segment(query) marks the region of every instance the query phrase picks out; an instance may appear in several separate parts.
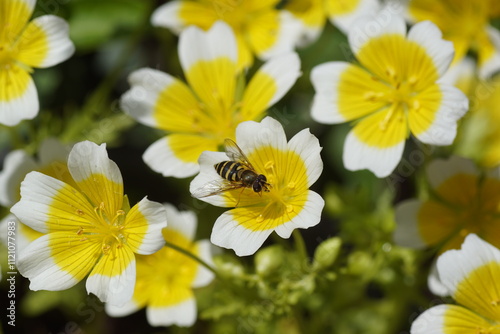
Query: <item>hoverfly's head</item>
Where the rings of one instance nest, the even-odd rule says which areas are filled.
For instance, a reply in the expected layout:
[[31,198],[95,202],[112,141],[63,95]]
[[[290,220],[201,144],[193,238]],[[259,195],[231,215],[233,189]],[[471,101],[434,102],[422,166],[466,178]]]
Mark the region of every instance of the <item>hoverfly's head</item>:
[[253,183],[252,188],[254,192],[261,194],[262,191],[269,192],[270,183],[267,183],[267,179],[265,175],[260,174]]

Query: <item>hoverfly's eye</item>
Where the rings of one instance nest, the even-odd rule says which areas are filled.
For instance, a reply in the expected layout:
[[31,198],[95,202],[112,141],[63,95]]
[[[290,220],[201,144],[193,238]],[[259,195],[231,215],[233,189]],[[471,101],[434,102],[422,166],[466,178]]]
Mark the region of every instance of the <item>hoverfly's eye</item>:
[[260,183],[258,182],[254,182],[252,187],[254,192],[257,192],[258,193],[262,191],[262,187]]

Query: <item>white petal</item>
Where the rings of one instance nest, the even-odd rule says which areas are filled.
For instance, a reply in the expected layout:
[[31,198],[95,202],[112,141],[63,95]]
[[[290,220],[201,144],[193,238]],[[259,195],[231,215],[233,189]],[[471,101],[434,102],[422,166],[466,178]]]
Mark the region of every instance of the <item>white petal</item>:
[[[197,192],[204,187],[208,185],[215,180],[221,179],[220,175],[215,171],[214,165],[222,161],[229,160],[226,154],[222,152],[214,152],[206,151],[201,154],[199,159],[200,173],[194,178],[190,184],[190,193],[193,194]],[[203,201],[211,204],[216,206],[227,207],[225,198],[221,195],[214,195],[212,196],[204,197],[199,199]]]
[[409,30],[407,39],[416,43],[424,48],[429,56],[433,59],[433,62],[436,67],[440,78],[447,71],[454,56],[454,47],[452,42],[442,39],[442,34],[439,28],[433,23],[429,21],[424,21],[416,24]]
[[269,48],[265,50],[258,55],[259,58],[264,60],[269,59],[272,57],[293,51],[294,48],[300,36],[301,32],[301,23],[294,19],[292,14],[285,10],[280,10],[279,17],[279,28],[277,34],[276,42]]
[[123,94],[120,100],[120,106],[123,111],[141,123],[153,127],[158,127],[158,122],[154,117],[155,107],[159,97],[160,93],[166,89],[177,80],[168,74],[161,71],[149,68],[142,68],[131,73],[127,79],[131,87],[128,91]]
[[20,252],[17,265],[20,273],[30,280],[30,289],[35,291],[40,290],[58,291],[67,289],[79,282],[67,271],[61,270],[60,266],[56,265],[52,257],[52,249],[49,245],[49,235],[44,235],[28,245],[25,249]]
[[200,61],[207,61],[222,57],[230,58],[235,64],[237,61],[237,48],[236,39],[230,26],[222,21],[217,21],[212,25],[211,29],[206,32],[196,26],[191,26],[185,29],[181,34],[179,40],[179,58],[185,74],[191,69],[192,65]]
[[299,214],[294,217],[289,221],[281,225],[277,226],[275,230],[278,235],[283,238],[289,238],[294,229],[299,228],[307,229],[308,228],[316,225],[320,222],[321,218],[321,213],[325,203],[323,199],[320,195],[313,191],[308,191],[308,198],[302,209]]
[[20,185],[26,174],[38,167],[34,159],[23,150],[17,150],[8,153],[5,157],[3,169],[0,173],[0,204],[6,207],[12,206],[19,198]]
[[123,317],[131,314],[139,310],[140,308],[134,301],[132,298],[131,300],[125,303],[124,305],[120,306],[112,305],[108,303],[105,304],[105,310],[108,315],[112,317]]
[[168,229],[176,231],[180,233],[189,240],[194,240],[196,232],[197,224],[197,217],[195,213],[191,211],[181,211],[177,210],[177,208],[170,204],[164,204],[167,216]]
[[323,169],[323,163],[320,154],[322,148],[317,138],[309,132],[309,129],[304,129],[291,138],[288,144],[288,150],[292,151],[299,155],[305,164],[307,170],[308,186],[312,185],[317,180],[321,174]]
[[380,178],[388,176],[396,167],[400,161],[403,153],[405,141],[391,147],[382,149],[366,145],[357,139],[352,129],[347,136],[344,146],[343,156],[343,160],[345,168],[351,171],[355,171],[365,169],[372,171],[376,176]]
[[341,30],[345,35],[349,32],[352,27],[353,23],[360,17],[375,13],[377,13],[380,9],[380,4],[378,0],[362,0],[358,2],[357,8],[354,11],[340,15],[338,14],[329,16],[330,22]]
[[246,155],[250,154],[252,151],[263,146],[269,146],[282,151],[286,151],[287,147],[287,139],[282,125],[276,120],[268,116],[260,122],[248,121],[239,124],[236,130],[236,142],[238,145]]
[[69,155],[68,162],[68,167],[73,178],[77,182],[90,179],[94,174],[103,175],[109,180],[117,184],[122,184],[123,182],[119,168],[113,161],[109,159],[106,149],[106,144],[98,145],[89,141],[85,141],[75,144]]
[[450,250],[444,253],[438,258],[437,263],[438,272],[442,283],[446,286],[453,296],[457,290],[457,286],[467,278],[475,269],[493,262],[500,263],[500,250],[480,238],[474,234],[469,234],[465,239],[460,250]]
[[495,28],[491,26],[487,26],[487,32],[490,39],[495,48],[495,52],[493,54],[488,60],[483,63],[479,69],[479,77],[484,79],[491,76],[500,70],[500,32]]
[[254,254],[262,245],[272,232],[274,230],[270,229],[261,231],[254,231],[244,228],[233,216],[232,211],[239,209],[235,209],[224,212],[217,220],[214,225],[211,236],[210,241],[214,244],[221,247],[229,249],[233,249],[238,256],[246,256]]
[[445,334],[444,321],[444,317],[450,305],[439,305],[431,308],[427,310],[421,314],[416,318],[412,324],[410,331],[411,334]]
[[191,298],[176,305],[168,307],[149,307],[146,309],[146,313],[149,324],[153,326],[167,326],[174,325],[187,327],[188,326],[192,326],[196,320],[197,310],[195,298]]
[[38,94],[32,78],[30,77],[28,82],[28,86],[21,96],[17,97],[17,98],[5,101],[0,100],[0,124],[11,126],[17,125],[20,121],[34,118],[38,114],[39,108]]
[[437,268],[437,263],[438,262],[434,261],[431,267],[431,268],[427,281],[428,287],[430,291],[434,294],[438,296],[444,297],[452,295],[451,294],[451,293],[447,288],[441,281]]
[[[200,264],[197,269],[196,276],[192,284],[193,288],[203,287],[211,283],[215,276],[213,272],[209,270],[205,267]],[[213,266],[212,253],[212,249],[214,246],[207,240],[201,240],[196,242],[196,245],[198,249],[198,256],[206,263]]]
[[152,170],[165,176],[170,176],[178,178],[183,178],[192,176],[199,171],[198,163],[186,162],[179,159],[169,147],[168,136],[159,139],[147,148],[143,155],[143,160]]
[[21,184],[21,194],[22,200],[18,202],[11,208],[11,212],[23,223],[37,231],[44,233],[48,232],[46,223],[49,219],[49,214],[51,207],[53,204],[53,199],[65,185],[63,182],[38,172],[33,171],[27,174],[24,180]]
[[398,204],[395,209],[395,218],[397,225],[394,235],[394,242],[399,245],[406,247],[417,248],[417,249],[424,248],[427,246],[422,238],[421,238],[419,230],[418,213],[422,205],[422,201],[415,199],[410,199]]
[[98,297],[103,302],[118,306],[124,305],[129,301],[130,301],[133,295],[136,277],[136,263],[134,259],[128,265],[120,274],[112,276],[91,273],[86,282],[86,288],[88,293],[92,293]]
[[42,29],[46,35],[48,46],[48,52],[43,62],[36,67],[44,68],[53,66],[64,61],[73,55],[75,48],[73,43],[69,38],[69,24],[63,19],[53,15],[44,15],[33,20],[32,22]]
[[149,201],[147,198],[143,198],[138,204],[139,211],[148,223],[148,229],[143,237],[141,245],[136,251],[138,254],[147,255],[154,253],[164,246],[164,239],[161,230],[167,226],[167,214],[163,205],[157,202]]
[[315,121],[326,124],[334,124],[346,122],[346,120],[338,111],[338,84],[342,74],[351,64],[344,62],[328,62],[314,67],[311,72],[311,81],[315,90],[315,93],[311,110],[311,116]]
[[162,5],[155,10],[152,15],[151,20],[151,25],[155,26],[168,28],[175,33],[179,34],[185,26],[183,22],[180,20],[180,16],[179,12],[181,5],[181,1],[171,1]]
[[426,131],[415,135],[422,142],[435,145],[451,145],[456,137],[457,129],[457,122],[467,111],[469,107],[469,102],[464,93],[457,88],[443,84],[440,84],[440,88],[443,95],[440,108],[436,113],[434,121]]
[[389,15],[374,16],[374,15],[359,17],[352,24],[348,36],[349,44],[354,54],[358,54],[359,50],[369,41],[374,38],[389,34],[398,34],[405,37],[406,33],[406,24],[404,20],[401,16],[387,14]]
[[295,83],[297,79],[301,74],[300,69],[300,59],[297,54],[293,52],[274,57],[267,61],[258,71],[266,74],[274,79],[277,89],[274,95],[269,102],[268,106],[273,105],[285,95]]
[[479,175],[479,172],[472,161],[468,159],[456,156],[452,156],[448,159],[436,159],[430,162],[426,170],[428,180],[432,188],[436,189],[438,187],[445,181],[454,176],[460,174],[475,175]]

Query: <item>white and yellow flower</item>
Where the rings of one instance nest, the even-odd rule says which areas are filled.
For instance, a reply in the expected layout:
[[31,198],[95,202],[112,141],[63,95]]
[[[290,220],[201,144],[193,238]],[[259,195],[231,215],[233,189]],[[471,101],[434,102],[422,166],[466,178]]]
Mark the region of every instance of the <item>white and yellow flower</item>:
[[500,250],[488,243],[482,240],[473,233],[466,237],[461,249],[447,251],[438,258],[437,267],[441,279],[443,283],[451,293],[458,305],[444,304],[432,307],[420,315],[413,323],[410,330],[410,334],[481,333],[500,333]]
[[316,91],[311,112],[314,119],[322,123],[331,124],[359,120],[347,136],[344,146],[343,159],[345,167],[349,170],[369,169],[378,177],[388,176],[395,168],[401,159],[406,139],[410,133],[424,143],[436,145],[450,145],[455,138],[458,119],[462,117],[468,108],[468,101],[465,95],[456,88],[441,82],[440,78],[446,71],[453,57],[453,44],[441,39],[441,33],[435,25],[429,22],[424,22],[414,25],[407,34],[404,20],[397,15],[362,18],[353,25],[348,37],[350,45],[360,65],[343,62],[330,62],[316,66],[311,73],[311,79]]
[[439,253],[452,249],[458,249],[468,234],[475,233],[496,247],[500,247],[500,168],[492,169],[483,176],[470,160],[454,156],[447,160],[441,159],[434,160],[427,166],[427,178],[431,188],[431,194],[427,200],[409,199],[397,205],[395,214],[397,225],[394,238],[399,245],[417,248],[430,247],[436,247]]
[[465,57],[470,50],[477,54],[480,77],[487,77],[500,69],[500,32],[490,24],[491,19],[500,17],[497,0],[483,0],[471,2],[466,0],[456,0],[452,1],[444,0],[410,0],[408,6],[408,13],[410,18],[414,21],[419,21],[430,20],[438,26],[443,34],[443,38],[452,42],[455,49],[454,63],[457,63]]
[[11,126],[18,124],[21,120],[34,118],[39,110],[39,104],[37,92],[33,81],[30,75],[34,68],[44,68],[53,66],[69,58],[74,52],[74,46],[68,36],[68,24],[62,19],[53,15],[46,15],[38,17],[28,23],[37,0],[1,0],[0,5],[0,88],[0,124]]
[[209,31],[205,32],[196,27],[190,27],[181,33],[179,44],[179,58],[189,86],[173,76],[160,71],[146,68],[135,71],[128,77],[132,88],[122,96],[121,103],[122,109],[143,124],[166,131],[167,135],[154,143],[144,152],[143,159],[149,167],[165,176],[184,177],[192,176],[199,171],[198,158],[203,151],[217,151],[226,138],[234,138],[235,129],[240,122],[250,120],[260,120],[265,114],[266,109],[278,101],[293,85],[300,74],[300,61],[296,53],[291,53],[276,57],[266,63],[257,71],[243,91],[238,90],[237,43],[231,28],[223,22],[216,22]]
[[316,40],[322,31],[327,19],[344,33],[348,32],[350,27],[356,19],[362,16],[372,14],[380,9],[380,4],[378,0],[293,0],[286,2],[284,8],[288,11],[302,24],[302,31],[298,41],[298,46],[304,46]]
[[63,290],[71,287],[89,275],[86,284],[87,291],[93,293],[104,302],[120,305],[131,299],[134,290],[136,267],[134,254],[152,254],[163,246],[161,231],[166,225],[166,212],[161,204],[149,201],[145,198],[131,208],[123,194],[122,176],[116,164],[108,158],[105,146],[86,141],[74,145],[68,157],[68,168],[75,186],[38,172],[30,172],[21,184],[21,200],[12,207],[11,211],[23,223],[44,235],[34,241],[19,254],[18,268],[21,274],[30,279],[30,290]]
[[216,21],[221,20],[228,24],[234,32],[238,48],[237,59],[237,66],[238,70],[252,66],[254,55],[263,60],[267,60],[274,56],[293,51],[301,28],[287,11],[275,9],[279,0],[247,0],[243,1],[231,0],[175,0],[160,6],[153,14],[151,20],[153,26],[165,27],[176,33],[180,32],[190,26],[196,26],[204,30],[209,30]]
[[[213,273],[199,263],[167,245],[152,255],[138,255],[137,260],[137,279],[134,294],[132,300],[121,307],[106,304],[106,311],[109,315],[119,317],[128,315],[146,306],[146,313],[149,324],[153,326],[168,326],[172,325],[189,326],[195,324],[197,312],[196,300],[192,289],[209,285],[214,277]],[[206,263],[211,264],[211,245],[207,239],[194,242],[197,223],[196,215],[190,211],[180,212],[171,205],[165,205],[167,213],[168,227],[163,229],[163,237],[167,242],[185,250],[201,259]]]
[[[254,254],[273,231],[283,238],[289,238],[295,228],[309,228],[319,223],[324,203],[322,197],[308,188],[320,177],[323,166],[320,154],[321,148],[317,138],[306,129],[298,133],[288,142],[283,128],[279,122],[270,117],[266,117],[260,123],[252,121],[241,123],[236,130],[236,142],[251,163],[257,173],[265,175],[270,186],[268,192],[255,193],[251,188],[236,189],[200,199],[217,206],[234,208],[224,213],[216,220],[211,237],[211,242],[216,245],[234,250],[240,256]],[[217,163],[229,160],[227,154],[220,152],[204,152],[200,157],[200,174],[195,177],[189,186],[192,194],[211,182],[222,179],[213,166]]]

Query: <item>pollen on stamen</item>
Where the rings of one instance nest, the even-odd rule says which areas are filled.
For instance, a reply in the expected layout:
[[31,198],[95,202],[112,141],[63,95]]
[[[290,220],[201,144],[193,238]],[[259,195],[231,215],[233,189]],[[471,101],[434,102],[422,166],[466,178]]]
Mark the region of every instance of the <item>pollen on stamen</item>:
[[500,306],[500,300],[493,300],[495,301],[491,301],[491,305],[496,306]]
[[266,170],[270,170],[274,168],[274,161],[268,161],[265,165],[264,167]]
[[84,215],[84,211],[83,211],[79,209],[77,209],[76,212],[77,215],[82,216]]
[[293,205],[287,205],[286,208],[287,213],[291,213],[295,210],[294,209]]
[[290,189],[295,189],[296,185],[295,182],[292,181],[288,183],[287,187]]
[[256,218],[256,222],[258,223],[261,223],[264,219],[262,215],[260,215]]

